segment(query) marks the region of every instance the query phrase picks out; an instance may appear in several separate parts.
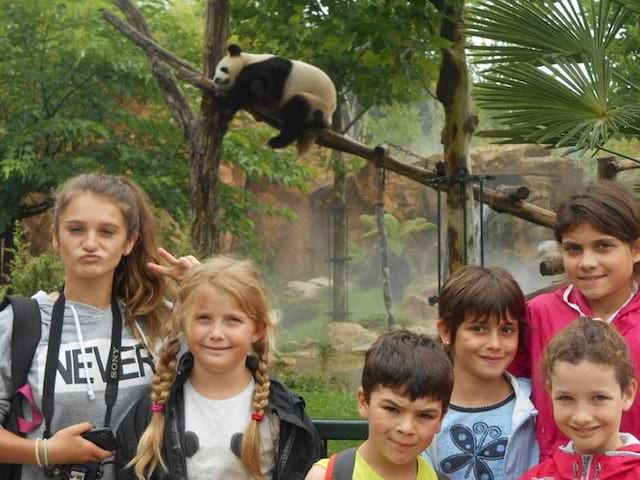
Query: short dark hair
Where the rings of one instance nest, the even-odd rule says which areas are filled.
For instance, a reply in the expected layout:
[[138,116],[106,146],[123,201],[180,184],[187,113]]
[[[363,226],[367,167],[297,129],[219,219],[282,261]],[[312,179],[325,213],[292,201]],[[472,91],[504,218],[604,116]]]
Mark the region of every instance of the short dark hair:
[[580,317],[558,333],[545,348],[543,358],[543,369],[546,379],[550,382],[555,364],[559,361],[564,361],[575,365],[584,360],[613,368],[616,378],[622,391],[626,389],[635,377],[634,369],[628,347],[624,339],[617,329],[609,323],[584,317]]
[[555,209],[557,217],[554,229],[554,234],[557,241],[561,242],[564,234],[580,224],[589,224],[598,230],[628,243],[635,242],[640,236],[640,205],[633,194],[616,182],[608,181],[600,181],[589,184],[574,192]]
[[438,298],[439,312],[439,317],[443,322],[450,337],[447,349],[452,349],[455,342],[456,332],[468,314],[478,318],[494,318],[505,320],[509,314],[518,324],[519,340],[522,340],[526,327],[525,318],[526,301],[521,288],[508,271],[499,267],[489,268],[478,266],[465,266],[458,270],[448,277]]
[[405,329],[388,332],[380,336],[366,352],[362,376],[362,386],[365,399],[369,402],[372,391],[379,386],[395,390],[414,401],[419,398],[430,397],[437,401],[442,401],[443,414],[448,407],[453,387],[453,370],[451,362],[442,348],[428,336],[414,333]]

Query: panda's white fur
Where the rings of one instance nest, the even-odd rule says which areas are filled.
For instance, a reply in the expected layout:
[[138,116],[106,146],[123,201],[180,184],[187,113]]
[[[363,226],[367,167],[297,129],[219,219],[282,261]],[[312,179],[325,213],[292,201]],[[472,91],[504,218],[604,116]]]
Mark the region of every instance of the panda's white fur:
[[[282,111],[294,97],[303,98],[307,102],[309,107],[304,119],[304,123],[317,127],[330,127],[332,120],[332,116],[336,108],[336,89],[330,77],[323,71],[317,67],[301,61],[286,59],[269,54],[255,54],[244,52],[237,45],[231,45],[229,49],[229,54],[222,58],[215,68],[214,82],[222,98],[231,96],[235,99],[229,113],[231,117],[238,108],[243,108],[251,105],[253,101],[249,87],[244,84],[234,90],[238,78],[246,67],[252,66],[251,72],[256,72],[259,77],[269,76],[273,78],[273,82],[283,82],[282,69],[290,68],[283,85],[278,84],[281,95],[277,98],[273,95],[268,99],[276,110]],[[299,151],[308,149],[313,142],[314,138],[301,133],[298,139]],[[316,125],[320,111],[322,119],[321,125]],[[287,129],[287,124],[282,126]]]

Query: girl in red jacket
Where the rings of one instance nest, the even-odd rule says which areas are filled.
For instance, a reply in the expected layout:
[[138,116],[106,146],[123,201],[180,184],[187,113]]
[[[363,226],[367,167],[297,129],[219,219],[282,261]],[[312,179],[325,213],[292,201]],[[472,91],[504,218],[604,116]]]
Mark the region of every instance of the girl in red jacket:
[[623,413],[631,408],[637,391],[637,384],[628,348],[619,332],[606,322],[581,317],[556,336],[545,350],[543,364],[546,380],[546,387],[552,399],[554,419],[559,430],[572,441],[554,451],[553,456],[523,475],[520,480],[623,480],[640,478],[640,442],[631,434],[620,433],[620,426]]
[[[640,205],[632,194],[614,182],[598,182],[575,193],[556,209],[555,237],[561,245],[564,268],[570,283],[553,292],[537,296],[528,303],[526,316],[529,328],[521,349],[510,369],[515,376],[531,377],[533,382],[533,401],[539,412],[536,425],[542,460],[548,458],[559,445],[566,443],[567,439],[553,422],[551,401],[542,380],[540,360],[543,350],[556,333],[581,315],[598,318],[614,326],[622,335],[631,351],[635,365],[640,365],[640,297],[634,277],[634,266],[640,259]],[[640,435],[640,401],[622,416],[622,430]]]

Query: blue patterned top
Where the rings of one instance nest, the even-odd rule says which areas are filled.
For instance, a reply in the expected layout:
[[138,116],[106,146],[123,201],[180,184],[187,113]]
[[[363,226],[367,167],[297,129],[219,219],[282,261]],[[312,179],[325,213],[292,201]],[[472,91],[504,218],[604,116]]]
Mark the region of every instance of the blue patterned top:
[[438,468],[452,480],[504,480],[504,459],[507,443],[511,433],[513,412],[515,404],[515,392],[499,403],[484,407],[462,407],[451,404],[443,422],[442,428],[437,438],[437,447],[439,462]]

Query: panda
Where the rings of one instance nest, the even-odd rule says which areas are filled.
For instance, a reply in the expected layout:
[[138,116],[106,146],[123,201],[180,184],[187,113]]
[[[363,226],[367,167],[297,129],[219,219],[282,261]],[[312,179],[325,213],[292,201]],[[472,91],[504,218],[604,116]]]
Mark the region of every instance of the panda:
[[216,67],[214,79],[216,94],[216,107],[227,124],[239,109],[249,107],[265,108],[269,111],[276,112],[281,123],[280,134],[270,139],[267,144],[272,148],[283,148],[297,140],[298,154],[304,154],[313,144],[315,136],[303,130],[310,128],[330,128],[333,113],[336,109],[336,89],[330,77],[319,68],[301,61],[287,59],[269,54],[253,54],[241,51],[240,46],[233,44],[228,47],[228,54],[220,60]]

